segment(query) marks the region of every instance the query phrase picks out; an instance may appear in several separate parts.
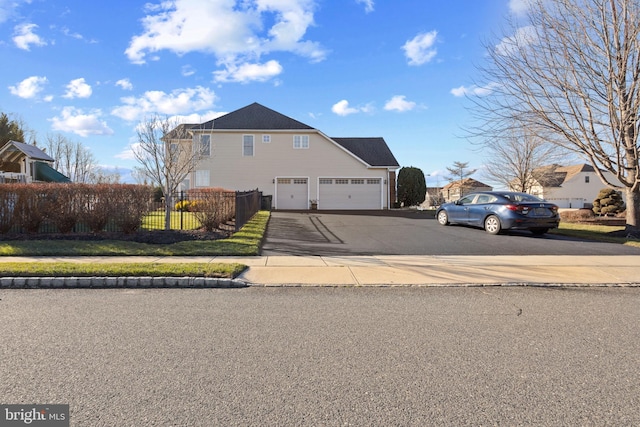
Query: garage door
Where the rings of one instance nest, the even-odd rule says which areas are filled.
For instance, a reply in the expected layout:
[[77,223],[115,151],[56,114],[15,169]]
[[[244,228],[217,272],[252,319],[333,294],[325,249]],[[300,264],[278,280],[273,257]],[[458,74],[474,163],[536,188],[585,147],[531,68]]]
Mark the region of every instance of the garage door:
[[319,198],[318,209],[345,209],[349,210],[368,209],[382,209],[382,180],[379,178],[319,178]]
[[308,194],[308,178],[278,178],[276,188],[276,209],[308,209],[309,205],[308,204],[309,199]]

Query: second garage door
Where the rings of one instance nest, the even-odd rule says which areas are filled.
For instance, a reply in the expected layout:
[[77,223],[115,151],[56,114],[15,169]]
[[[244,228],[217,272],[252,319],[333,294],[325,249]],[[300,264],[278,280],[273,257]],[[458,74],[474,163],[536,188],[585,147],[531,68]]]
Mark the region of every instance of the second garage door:
[[382,180],[379,178],[319,178],[319,198],[318,209],[339,209],[353,210],[382,209]]

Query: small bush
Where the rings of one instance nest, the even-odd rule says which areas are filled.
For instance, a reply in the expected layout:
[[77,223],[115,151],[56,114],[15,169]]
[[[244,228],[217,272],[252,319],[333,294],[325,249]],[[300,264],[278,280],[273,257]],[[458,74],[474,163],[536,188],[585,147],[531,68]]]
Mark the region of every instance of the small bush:
[[183,200],[176,203],[174,208],[176,211],[183,212],[191,212],[192,210],[192,205],[196,202],[192,202],[188,200]]
[[624,211],[625,209],[623,199],[619,191],[609,188],[605,188],[600,191],[593,203],[593,211],[596,215],[607,216],[614,216]]
[[561,221],[570,222],[579,222],[592,220],[595,216],[594,212],[590,209],[579,209],[577,210],[573,210],[563,211],[560,213]]

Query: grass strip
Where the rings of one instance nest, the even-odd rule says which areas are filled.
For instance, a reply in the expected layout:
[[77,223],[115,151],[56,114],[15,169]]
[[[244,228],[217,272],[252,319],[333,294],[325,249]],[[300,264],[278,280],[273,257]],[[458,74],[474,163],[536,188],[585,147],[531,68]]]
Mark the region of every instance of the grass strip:
[[560,222],[559,228],[550,230],[550,233],[583,239],[611,243],[623,244],[629,246],[640,247],[640,241],[632,238],[622,237],[611,234],[624,230],[625,226],[616,226],[596,225],[577,223]]
[[203,241],[187,241],[171,244],[163,245],[111,240],[95,241],[67,240],[29,240],[0,242],[0,256],[225,256],[258,256],[270,215],[270,211],[259,211],[243,228],[226,239]]
[[7,277],[196,277],[219,278],[235,278],[247,268],[245,265],[237,263],[106,263],[41,262],[22,263],[0,263],[0,277]]

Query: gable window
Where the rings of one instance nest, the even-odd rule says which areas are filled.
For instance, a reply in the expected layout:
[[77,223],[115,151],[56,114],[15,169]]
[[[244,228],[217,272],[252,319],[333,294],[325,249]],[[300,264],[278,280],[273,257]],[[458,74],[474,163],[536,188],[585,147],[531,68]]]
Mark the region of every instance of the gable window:
[[296,149],[308,149],[309,147],[309,136],[307,135],[294,135],[293,144],[293,148]]
[[208,170],[196,170],[195,175],[195,186],[198,187],[209,187],[210,185],[210,171]]
[[589,183],[590,182],[590,178],[589,176],[585,176],[585,183]]
[[203,156],[210,156],[211,154],[211,135],[200,135],[200,154]]
[[254,135],[243,135],[243,156],[254,156]]
[[271,135],[262,135],[262,142],[265,143],[270,143],[271,141]]

